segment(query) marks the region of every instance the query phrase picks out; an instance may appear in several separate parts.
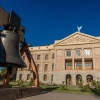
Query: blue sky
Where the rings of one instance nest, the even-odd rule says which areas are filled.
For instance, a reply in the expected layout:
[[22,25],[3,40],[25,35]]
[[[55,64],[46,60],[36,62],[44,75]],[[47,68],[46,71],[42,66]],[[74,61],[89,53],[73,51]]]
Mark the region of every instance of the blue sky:
[[21,21],[22,25],[24,25],[26,29],[25,38],[26,36],[26,41],[33,46],[40,46],[54,43],[54,40],[57,40],[62,39],[71,34],[77,31],[77,25],[80,26],[82,25],[83,26],[81,32],[95,36],[100,36],[100,0],[1,0],[0,2],[3,8],[4,8],[9,12],[10,12],[12,8],[21,18],[22,19]]

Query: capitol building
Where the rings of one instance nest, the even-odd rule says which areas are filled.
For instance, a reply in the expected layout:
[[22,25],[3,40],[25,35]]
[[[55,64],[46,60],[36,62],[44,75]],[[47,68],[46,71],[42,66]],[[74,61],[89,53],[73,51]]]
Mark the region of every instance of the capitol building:
[[[100,77],[100,37],[97,37],[86,34],[79,31],[76,32],[60,40],[55,40],[54,44],[49,45],[45,46],[31,47],[29,47],[30,50],[37,67],[39,75],[39,80],[41,83],[48,84],[61,84],[63,83],[67,85],[78,85],[76,84],[80,81],[83,81],[86,85],[89,81],[90,83],[94,80],[98,80]],[[22,79],[24,80],[28,80],[32,77],[31,68],[27,58],[25,54],[24,54],[22,58],[26,62],[27,66],[27,68],[18,69],[17,72],[16,76],[16,80]]]

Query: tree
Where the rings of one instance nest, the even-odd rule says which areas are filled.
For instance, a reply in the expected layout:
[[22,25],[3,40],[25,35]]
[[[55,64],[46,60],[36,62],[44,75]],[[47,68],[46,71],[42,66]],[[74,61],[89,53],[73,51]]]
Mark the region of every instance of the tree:
[[7,70],[6,66],[5,68],[1,69],[1,73],[0,74],[1,74],[1,78],[5,78],[4,77],[6,74]]

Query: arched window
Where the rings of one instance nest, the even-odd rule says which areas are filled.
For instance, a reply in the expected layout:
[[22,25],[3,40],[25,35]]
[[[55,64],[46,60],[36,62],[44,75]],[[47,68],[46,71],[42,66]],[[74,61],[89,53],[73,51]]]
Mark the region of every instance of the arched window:
[[19,80],[22,80],[22,74],[19,75]]
[[30,80],[30,74],[27,75],[27,80]]
[[47,75],[45,74],[43,78],[44,81],[47,81]]

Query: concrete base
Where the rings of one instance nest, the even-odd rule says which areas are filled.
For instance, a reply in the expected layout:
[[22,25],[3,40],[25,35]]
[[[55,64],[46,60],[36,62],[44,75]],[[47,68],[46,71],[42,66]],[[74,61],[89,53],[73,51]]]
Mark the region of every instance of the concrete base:
[[13,100],[27,97],[41,94],[42,92],[42,91],[41,87],[32,87],[28,88],[1,88],[0,91],[0,100]]

